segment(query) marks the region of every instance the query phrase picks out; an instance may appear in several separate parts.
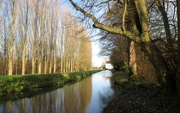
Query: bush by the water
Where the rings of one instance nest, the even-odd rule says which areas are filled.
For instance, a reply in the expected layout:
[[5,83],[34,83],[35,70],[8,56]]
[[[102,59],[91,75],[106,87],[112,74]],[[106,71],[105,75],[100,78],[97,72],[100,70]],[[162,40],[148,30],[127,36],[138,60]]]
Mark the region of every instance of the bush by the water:
[[126,67],[126,63],[122,61],[118,61],[120,62],[114,62],[113,64],[115,72],[116,71],[124,71]]

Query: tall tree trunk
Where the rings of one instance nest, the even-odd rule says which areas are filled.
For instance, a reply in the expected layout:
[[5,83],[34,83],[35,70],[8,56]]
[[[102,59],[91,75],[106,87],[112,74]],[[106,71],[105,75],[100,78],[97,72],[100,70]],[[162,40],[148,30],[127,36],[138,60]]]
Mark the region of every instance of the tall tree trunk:
[[[37,60],[38,64],[38,74],[41,74],[42,72],[42,56],[43,58],[42,53],[42,48],[43,50],[42,45],[42,32],[41,30],[40,36],[40,38],[38,46],[39,46],[38,49],[38,62]],[[40,28],[41,29],[42,31],[42,28]]]
[[45,61],[44,67],[45,65],[44,70],[45,75],[47,72],[47,66],[48,68],[47,64],[48,60],[47,62],[47,55],[45,55],[44,58],[44,63]]
[[47,48],[48,44],[48,37],[46,36],[47,37],[43,40],[45,40],[44,43],[46,45],[43,45],[44,51],[43,49],[44,57],[43,55],[44,59],[43,57],[44,65],[44,73],[46,74],[48,70],[47,71],[48,65],[48,46]]
[[133,72],[136,76],[137,72],[137,68],[136,55],[135,43],[132,41],[130,43],[130,59],[129,66],[132,67],[133,71]]
[[71,63],[70,68],[70,72],[73,72],[74,63],[72,58],[71,57],[71,61],[70,65]]
[[67,71],[67,60],[66,55],[63,61],[64,66],[63,64],[64,72],[65,74]]
[[28,0],[26,2],[26,19],[24,32],[25,32],[23,40],[23,45],[22,58],[22,75],[24,75],[26,70],[26,49],[27,37],[28,23]]
[[38,28],[38,18],[39,14],[38,16],[39,12],[38,14],[39,5],[39,1],[36,2],[35,10],[35,14],[34,27],[34,37],[32,51],[32,74],[35,74],[36,73],[36,69],[37,57],[37,36],[38,32],[37,34]]
[[[40,40],[39,41],[38,54],[38,74],[41,74],[42,72],[42,32],[41,30]],[[41,27],[40,29],[42,29]]]
[[9,52],[8,67],[8,75],[12,75],[13,73],[13,58],[14,46],[15,32],[15,0],[12,0],[12,5],[11,3],[12,10],[11,15],[12,13],[12,17],[11,32],[10,47]]
[[176,75],[176,81],[177,91],[180,96],[180,1],[178,0],[176,0],[177,6],[177,10],[178,20],[177,18],[178,22],[178,65]]
[[68,72],[71,72],[71,58],[69,58],[68,63]]
[[53,69],[53,73],[56,73],[57,63],[57,57],[56,52],[58,51],[54,51],[54,64],[53,62],[54,66]]
[[5,26],[6,22],[4,19],[4,32],[5,30],[4,37],[5,37],[4,42],[4,75],[8,74],[7,73],[7,69],[8,57],[7,59],[8,53],[7,55],[8,51],[7,53],[8,48],[7,43],[7,36],[5,27],[6,25]]
[[171,36],[171,33],[169,23],[168,17],[164,7],[162,6],[159,0],[155,0],[156,3],[158,7],[159,11],[160,11],[163,18],[164,25],[166,36],[167,42],[169,47],[173,47]]
[[158,49],[155,44],[153,44],[150,38],[148,28],[149,28],[148,23],[148,18],[146,6],[146,0],[139,0],[135,3],[136,5],[137,11],[140,13],[138,14],[141,21],[141,28],[142,28],[140,39],[141,37],[141,41],[140,45],[142,49],[148,57],[154,68],[156,72],[157,76],[157,78],[159,82],[163,87],[166,82],[166,81],[164,77],[166,75],[168,67],[167,69],[166,65],[167,66],[165,61],[161,53]]
[[61,55],[60,62],[60,72],[63,73],[63,62],[62,57]]
[[38,74],[41,74],[42,72],[42,66],[43,52],[43,48],[42,43],[43,45],[43,38],[42,40],[43,36],[44,28],[43,20],[45,17],[44,18],[44,13],[45,12],[41,11],[40,19],[39,22],[40,20],[39,25],[40,23],[40,29],[39,27],[40,31],[39,42],[38,47],[39,45],[38,50]]
[[[52,50],[50,50],[49,53],[49,73],[52,73],[52,64],[53,60],[52,55]],[[51,49],[51,48],[50,47],[50,49]]]
[[36,68],[36,60],[34,56],[32,59],[32,74],[35,74]]
[[[22,58],[22,75],[26,74],[25,73],[26,67],[26,41],[24,41],[23,45]],[[25,40],[25,39],[24,38],[24,40]]]
[[54,11],[52,8],[52,13],[51,17],[52,15],[51,20],[51,29],[50,27],[51,31],[50,37],[52,38],[49,38],[50,47],[49,54],[49,73],[52,73],[53,61],[53,54],[52,56],[53,52],[53,46],[54,34],[54,30],[53,26],[54,28],[53,24],[54,20],[53,21],[54,17],[53,19],[54,14],[53,10]]
[[57,65],[57,51],[56,38],[58,37],[55,37],[54,42],[54,58],[53,65],[54,63],[53,69],[53,73],[56,73]]
[[42,72],[42,60],[43,59],[39,58],[38,67],[38,74],[41,74]]
[[146,7],[146,0],[137,0],[136,5],[137,11],[139,11],[139,17],[141,21],[142,32],[140,37],[141,39],[141,47],[148,57],[154,68],[156,72],[158,80],[160,83],[160,84],[164,85],[166,82],[165,78],[164,80],[164,75],[166,75],[167,71],[166,63],[162,55],[161,56],[161,52],[158,49],[155,44],[153,44],[150,38],[148,28],[149,28],[148,21],[148,15]]

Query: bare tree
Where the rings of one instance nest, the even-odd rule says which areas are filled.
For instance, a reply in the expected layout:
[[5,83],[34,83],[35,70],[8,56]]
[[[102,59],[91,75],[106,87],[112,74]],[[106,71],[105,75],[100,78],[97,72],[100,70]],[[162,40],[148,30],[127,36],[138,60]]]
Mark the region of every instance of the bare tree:
[[3,4],[1,8],[2,12],[0,15],[0,22],[3,26],[0,29],[1,43],[0,61],[3,65],[0,69],[4,71],[0,74],[10,74],[8,75],[17,74],[25,74],[29,73],[33,74],[37,73],[41,74],[42,73],[68,72],[76,70],[79,71],[74,68],[78,65],[78,57],[80,50],[80,44],[79,37],[81,34],[79,31],[78,25],[83,25],[77,21],[74,16],[70,13],[64,17],[61,11],[61,0],[46,0],[42,1],[36,0],[21,0],[17,1],[13,0],[6,1],[0,2],[0,4]]
[[44,25],[43,19],[45,18],[45,12],[44,12],[46,7],[45,6],[45,2],[40,2],[40,6],[39,13],[40,13],[39,17],[40,15],[39,20],[39,24],[38,28],[40,29],[39,32],[39,37],[38,44],[37,53],[38,61],[37,59],[38,65],[38,74],[41,74],[42,72],[42,56],[43,58],[42,51],[43,48],[42,43],[43,42],[42,39],[43,39]]
[[11,35],[10,44],[8,56],[8,75],[12,75],[13,73],[13,57],[14,47],[15,33],[15,18],[16,20],[15,6],[16,5],[15,2],[16,4],[15,0],[13,0],[9,3],[11,3],[11,19],[12,17],[11,24]]
[[36,69],[37,57],[37,45],[38,31],[38,27],[39,13],[39,1],[33,1],[32,6],[31,4],[32,9],[31,7],[31,12],[32,18],[31,16],[32,26],[33,37],[32,50],[32,61],[31,59],[32,65],[32,74],[35,74],[36,73]]
[[[24,31],[23,41],[22,50],[23,48],[22,53],[22,75],[24,75],[26,70],[26,46],[27,42],[28,30],[28,14],[29,6],[29,2],[30,1],[26,0],[26,8],[25,19],[25,23],[23,23],[24,28],[23,32]],[[23,13],[22,11],[21,13]]]
[[58,52],[57,47],[57,43],[59,28],[59,21],[60,15],[59,17],[60,13],[58,6],[59,4],[57,0],[54,2],[54,8],[55,6],[54,13],[54,34],[55,36],[53,44],[54,42],[54,48],[53,46],[54,50],[54,56],[53,60],[54,58],[53,64],[54,64],[53,68],[53,72],[54,74],[57,70],[57,60],[58,54],[57,56]]
[[[97,12],[102,8],[103,12],[108,10],[110,12],[109,4],[113,3],[119,5],[123,4],[126,2],[124,0],[122,1],[82,1],[82,0],[74,2],[73,0],[69,0],[69,1],[75,9],[79,11],[85,16],[91,19],[94,28],[97,28],[114,34],[121,35],[133,41],[140,46],[143,51],[153,66],[156,72],[157,78],[160,84],[163,86],[170,80],[172,80],[173,79],[168,79],[171,74],[172,73],[173,73],[169,67],[167,62],[161,51],[159,49],[154,40],[150,37],[149,26],[149,20],[147,8],[147,1],[145,0],[130,0],[127,7],[128,9],[126,10],[129,10],[129,14],[131,14],[130,21],[132,26],[133,26],[132,30],[127,29],[127,27],[122,24],[119,26],[115,26],[115,24],[118,24],[118,21],[113,23],[109,22],[104,23],[104,19],[101,19],[99,15],[94,13]],[[167,45],[170,45],[171,41],[168,41],[167,40]],[[124,18],[125,19],[127,15],[125,13],[122,18]],[[169,40],[170,36],[166,36],[168,40]],[[122,10],[119,10],[115,12],[118,13]],[[167,33],[168,29],[166,29]],[[104,15],[100,16],[103,17]],[[127,8],[126,7],[122,7],[125,8]],[[112,16],[111,14],[110,17]]]

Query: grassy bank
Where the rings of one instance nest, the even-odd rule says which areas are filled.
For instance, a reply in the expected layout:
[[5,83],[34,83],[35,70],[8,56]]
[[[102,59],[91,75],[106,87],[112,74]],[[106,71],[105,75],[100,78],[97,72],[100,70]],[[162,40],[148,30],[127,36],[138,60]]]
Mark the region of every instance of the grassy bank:
[[17,95],[17,97],[18,97],[27,93],[28,91],[28,95],[30,93],[37,93],[39,89],[40,90],[42,91],[52,89],[61,87],[68,84],[76,82],[101,70],[96,70],[92,71],[84,71],[80,72],[64,73],[49,74],[31,75],[22,75],[4,76],[0,76],[0,97],[11,97]]
[[128,80],[127,74],[123,72],[115,72],[112,79],[113,83],[113,86],[115,90],[115,97],[109,102],[107,107],[104,109],[103,113],[180,113],[180,97],[178,97],[175,93],[169,92],[163,92],[163,89],[156,84],[143,83],[137,82],[133,82],[129,83]]

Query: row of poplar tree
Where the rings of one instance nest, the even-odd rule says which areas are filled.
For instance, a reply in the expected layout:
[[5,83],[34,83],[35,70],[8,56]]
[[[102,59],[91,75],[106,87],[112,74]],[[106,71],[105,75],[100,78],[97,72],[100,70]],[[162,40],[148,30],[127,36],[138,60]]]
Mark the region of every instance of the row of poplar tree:
[[47,73],[65,72],[69,72],[83,70],[89,70],[91,67],[91,61],[92,53],[91,42],[82,24],[75,19],[67,8],[62,9],[61,0],[0,0],[0,22],[1,26],[0,31],[0,74],[3,75],[24,74]]

